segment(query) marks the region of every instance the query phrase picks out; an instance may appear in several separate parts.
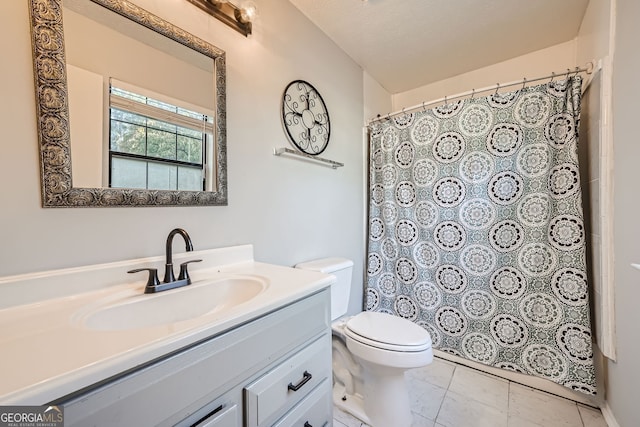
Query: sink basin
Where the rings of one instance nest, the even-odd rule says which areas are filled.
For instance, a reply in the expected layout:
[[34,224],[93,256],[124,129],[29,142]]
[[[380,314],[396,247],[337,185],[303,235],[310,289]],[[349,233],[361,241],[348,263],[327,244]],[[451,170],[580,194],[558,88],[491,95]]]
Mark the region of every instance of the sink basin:
[[127,290],[111,296],[84,310],[75,316],[75,320],[83,328],[95,330],[123,330],[145,328],[176,323],[196,318],[216,312],[227,310],[249,301],[266,289],[269,283],[264,279],[253,277],[233,277],[199,282],[184,287],[153,294],[144,294],[137,290]]

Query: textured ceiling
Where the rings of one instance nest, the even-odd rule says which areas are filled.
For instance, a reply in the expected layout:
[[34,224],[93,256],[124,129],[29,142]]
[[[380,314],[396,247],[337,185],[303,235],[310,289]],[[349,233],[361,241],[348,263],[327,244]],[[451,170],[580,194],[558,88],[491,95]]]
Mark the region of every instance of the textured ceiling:
[[589,0],[289,0],[299,9],[391,94],[402,92],[570,40],[576,37]]

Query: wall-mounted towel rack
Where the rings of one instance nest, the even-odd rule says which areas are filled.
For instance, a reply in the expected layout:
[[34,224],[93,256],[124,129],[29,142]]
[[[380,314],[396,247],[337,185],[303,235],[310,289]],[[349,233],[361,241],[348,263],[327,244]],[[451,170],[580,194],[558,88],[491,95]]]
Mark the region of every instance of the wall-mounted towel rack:
[[316,163],[336,169],[339,167],[343,167],[345,164],[324,158],[310,155],[285,147],[279,148],[274,148],[273,153],[275,156],[288,155],[296,156],[309,161],[316,162]]

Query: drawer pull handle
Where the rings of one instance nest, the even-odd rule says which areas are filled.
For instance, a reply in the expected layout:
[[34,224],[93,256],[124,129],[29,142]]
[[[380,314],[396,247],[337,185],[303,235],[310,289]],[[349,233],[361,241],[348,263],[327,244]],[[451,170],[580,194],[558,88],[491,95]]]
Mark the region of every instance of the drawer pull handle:
[[307,371],[304,371],[302,380],[298,383],[299,384],[294,385],[291,383],[288,384],[288,390],[291,390],[295,392],[297,391],[303,386],[310,380],[312,379],[312,375]]

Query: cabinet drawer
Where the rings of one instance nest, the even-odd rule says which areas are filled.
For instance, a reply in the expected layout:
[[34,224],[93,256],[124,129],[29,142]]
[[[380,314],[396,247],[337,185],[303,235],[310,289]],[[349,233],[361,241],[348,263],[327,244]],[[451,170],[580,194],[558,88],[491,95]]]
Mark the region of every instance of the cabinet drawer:
[[246,427],[264,426],[276,419],[302,399],[312,390],[325,379],[329,378],[331,374],[330,334],[327,333],[320,338],[286,360],[269,372],[245,388],[245,395]]
[[331,380],[327,378],[315,389],[297,405],[283,417],[275,423],[273,427],[323,427],[331,425],[332,415],[331,388]]
[[219,411],[206,418],[206,419],[194,425],[194,427],[236,427],[237,425],[238,406],[234,404],[232,406],[225,408],[221,406]]

